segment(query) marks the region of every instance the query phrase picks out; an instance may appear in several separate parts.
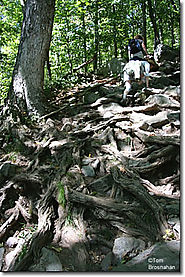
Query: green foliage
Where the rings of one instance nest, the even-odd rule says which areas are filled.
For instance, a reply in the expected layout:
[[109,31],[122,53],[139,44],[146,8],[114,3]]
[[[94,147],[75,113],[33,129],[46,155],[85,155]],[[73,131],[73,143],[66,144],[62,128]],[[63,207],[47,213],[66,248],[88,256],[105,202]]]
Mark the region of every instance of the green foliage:
[[175,239],[175,235],[173,231],[169,229],[167,229],[166,228],[165,233],[163,237],[164,240],[174,240]]
[[31,226],[26,226],[25,223],[22,223],[22,226],[21,231],[19,235],[19,238],[21,238],[25,240],[25,244],[24,244],[22,249],[18,257],[17,262],[20,262],[24,257],[28,251],[30,245],[31,239],[36,231],[38,227],[36,224]]
[[26,245],[24,245],[21,252],[20,253],[18,257],[17,263],[18,262],[20,262],[24,257],[28,251],[28,246]]
[[65,193],[64,187],[62,183],[60,181],[58,184],[57,182],[58,194],[58,203],[64,208],[66,204]]
[[4,2],[0,6],[0,105],[4,104],[4,99],[6,98],[10,84],[13,70],[18,49],[20,34],[21,30],[22,18],[23,18],[21,5],[19,1],[7,0],[9,1],[1,1]]
[[73,225],[73,222],[71,210],[69,209],[68,213],[65,220],[65,226],[72,225]]
[[[47,71],[45,69],[45,89],[52,91],[54,87],[64,87],[75,84],[78,80],[76,76],[72,73],[72,78],[69,77],[75,67],[89,60],[97,53],[97,68],[106,65],[107,61],[115,57],[127,57],[127,50],[128,39],[139,33],[143,34],[144,17],[146,20],[146,35],[148,52],[152,53],[154,48],[154,28],[150,16],[147,0],[144,13],[143,11],[145,0],[91,0],[56,0],[56,5],[54,22],[50,52],[50,60],[52,76],[52,80],[49,79]],[[0,101],[2,105],[9,89],[18,48],[22,21],[23,17],[21,5],[19,0],[9,0],[5,1],[1,1],[0,12],[0,36],[1,40],[0,45]],[[170,46],[176,47],[180,47],[180,4],[178,0],[170,1],[166,0],[156,1],[151,0],[152,8],[154,12],[155,20],[161,42]],[[95,69],[92,62],[80,70],[83,72],[90,72]]]
[[[105,0],[92,1],[82,0],[67,0],[65,1],[57,1],[55,18],[52,42],[50,50],[50,57],[52,66],[53,78],[52,83],[63,86],[64,84],[63,76],[71,72],[77,66],[90,59],[94,56],[95,48],[96,34],[98,37],[98,67],[105,65],[107,61],[115,56],[115,47],[117,47],[117,53],[118,57],[123,57],[127,56],[126,49],[128,43],[128,39],[138,33],[143,33],[143,21],[142,10],[143,0],[136,0],[132,1],[128,0]],[[174,1],[174,7],[170,1],[165,0],[153,2],[153,8],[156,13],[156,21],[162,42],[172,46],[172,31],[171,27],[173,17],[173,29],[175,37],[174,48],[180,44],[179,7],[178,1]],[[146,5],[146,32],[148,51],[152,54],[154,46],[154,32],[147,4]],[[93,64],[91,63],[86,68],[82,68],[81,71],[93,71]],[[69,83],[74,84],[76,80],[69,80]],[[47,86],[51,83],[47,78]]]
[[[64,187],[62,183],[63,182],[59,182],[57,183],[58,193],[58,201],[59,205],[60,205],[64,208],[66,207],[66,203],[65,192]],[[65,225],[72,225],[73,223],[72,215],[71,210],[71,209],[72,208],[68,207],[67,215],[65,219]]]

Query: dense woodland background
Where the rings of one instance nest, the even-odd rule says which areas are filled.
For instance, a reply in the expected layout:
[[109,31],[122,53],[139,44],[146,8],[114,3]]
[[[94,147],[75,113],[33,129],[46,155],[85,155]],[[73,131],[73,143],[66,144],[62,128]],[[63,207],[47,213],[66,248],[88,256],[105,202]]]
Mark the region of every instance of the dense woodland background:
[[[85,62],[95,57],[94,63],[89,64],[84,70],[88,72],[94,71],[103,66],[114,57],[127,58],[127,48],[128,40],[140,32],[144,37],[149,53],[153,52],[156,43],[163,43],[169,45],[173,48],[180,47],[180,0],[160,1],[156,0],[138,1],[123,0],[105,1],[85,1],[68,0],[66,1],[56,1],[56,6],[50,53],[50,60],[52,75],[52,81],[50,80],[46,70],[45,77],[45,88],[57,85],[70,85],[76,81],[75,76],[73,76],[67,81],[65,75],[74,71],[72,70],[84,62]],[[1,60],[0,83],[1,87],[0,92],[0,96],[2,104],[7,94],[11,79],[19,44],[23,15],[21,0],[9,1],[1,1],[0,38],[1,36],[0,49]]]
[[[53,271],[78,272],[151,271],[180,272],[180,92],[180,1],[176,0],[103,0],[55,0],[0,0],[0,98],[1,102],[0,123],[0,271]],[[123,78],[123,67],[128,62],[127,48],[128,40],[139,33],[143,35],[148,51],[155,60],[155,66],[150,73],[150,85],[147,89],[135,81],[125,103],[121,103],[121,97],[124,90]]]

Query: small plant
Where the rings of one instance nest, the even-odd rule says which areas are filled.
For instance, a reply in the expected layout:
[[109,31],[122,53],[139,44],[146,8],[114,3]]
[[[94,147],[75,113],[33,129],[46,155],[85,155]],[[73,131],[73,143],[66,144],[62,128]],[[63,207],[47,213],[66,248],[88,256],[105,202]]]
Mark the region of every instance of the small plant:
[[74,174],[73,173],[68,171],[66,174],[66,176],[70,178],[74,178]]
[[165,231],[165,235],[163,237],[164,240],[171,240],[175,239],[175,235],[173,231],[169,229],[166,229]]
[[58,189],[58,201],[60,205],[64,208],[66,204],[65,193],[64,187],[62,183],[60,181],[57,185]]
[[23,245],[21,250],[18,256],[18,258],[17,262],[19,263],[24,257],[27,253],[29,249],[32,238],[38,227],[38,225],[36,224],[30,226],[26,226],[26,224],[24,223],[20,223],[22,226],[21,231],[18,236],[18,239],[23,239],[24,241],[24,245]]
[[125,140],[125,141],[129,147],[130,143],[131,145],[131,137],[128,135]]
[[65,226],[72,225],[73,225],[72,215],[70,211],[69,211],[66,217],[65,222]]
[[26,254],[28,250],[28,246],[26,245],[24,245],[21,252],[20,253],[18,258],[18,262],[19,262],[23,259]]
[[12,152],[9,157],[9,160],[14,163],[16,162],[17,158],[17,153],[16,152]]
[[126,263],[131,259],[128,252],[127,254],[126,252],[126,254],[122,256],[121,263],[121,264],[125,264]]
[[91,194],[93,196],[94,196],[98,193],[96,191],[92,191]]
[[127,261],[124,257],[121,261],[121,264],[125,264]]

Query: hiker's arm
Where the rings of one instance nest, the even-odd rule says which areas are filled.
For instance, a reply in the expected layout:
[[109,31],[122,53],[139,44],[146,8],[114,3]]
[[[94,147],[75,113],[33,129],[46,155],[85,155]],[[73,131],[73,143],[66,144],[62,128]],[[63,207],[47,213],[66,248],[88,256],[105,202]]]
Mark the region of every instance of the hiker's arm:
[[142,44],[143,49],[147,56],[148,56],[148,53],[145,45],[143,41]]
[[130,47],[128,47],[128,54],[129,62],[131,57],[130,51]]
[[129,62],[131,58],[130,52],[129,50],[128,52]]

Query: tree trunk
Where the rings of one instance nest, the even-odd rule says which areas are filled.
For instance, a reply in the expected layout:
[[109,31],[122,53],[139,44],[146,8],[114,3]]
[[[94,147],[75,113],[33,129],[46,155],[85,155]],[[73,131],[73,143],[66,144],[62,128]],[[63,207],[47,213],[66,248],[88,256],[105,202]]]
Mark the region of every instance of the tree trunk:
[[[84,55],[83,53],[84,57],[84,63],[88,62],[87,61],[87,45],[86,32],[86,28],[85,15],[83,11],[82,15],[82,19],[83,33],[83,45]],[[85,73],[87,73],[87,67],[85,67]]]
[[116,59],[118,57],[118,53],[117,40],[117,35],[116,20],[116,11],[114,3],[113,5],[113,13],[114,17],[113,22],[113,30],[114,34],[113,32],[114,42],[114,55]]
[[39,115],[44,114],[43,94],[44,76],[44,65],[48,58],[48,56],[51,38],[53,24],[55,5],[55,0],[49,0],[45,1],[39,0],[27,0],[25,8],[20,41],[18,53],[15,66],[13,73],[11,86],[10,87],[8,99],[10,108],[12,113],[16,111],[22,117],[25,113],[31,115],[35,114]]
[[95,18],[94,22],[95,26],[95,43],[94,41],[95,45],[95,53],[94,57],[95,55],[94,65],[94,69],[95,73],[97,71],[98,61],[99,44],[99,35],[98,20],[98,1],[96,0],[95,3]]
[[154,32],[154,48],[156,48],[157,44],[160,42],[158,29],[157,27],[155,15],[154,10],[152,6],[152,4],[151,0],[148,0],[148,5],[150,18],[153,26]]
[[168,5],[170,12],[170,24],[169,28],[171,31],[171,45],[173,49],[175,43],[174,28],[174,13],[170,5],[170,2]]
[[69,18],[68,13],[68,9],[66,6],[65,10],[65,14],[66,28],[66,39],[67,49],[68,61],[70,69],[70,73],[72,74],[73,70],[73,57],[71,53],[71,46],[70,48],[71,43],[70,38],[68,34],[70,33]]
[[145,45],[147,48],[147,43],[146,28],[146,4],[145,0],[143,0],[142,3],[142,16],[143,22],[142,31]]

